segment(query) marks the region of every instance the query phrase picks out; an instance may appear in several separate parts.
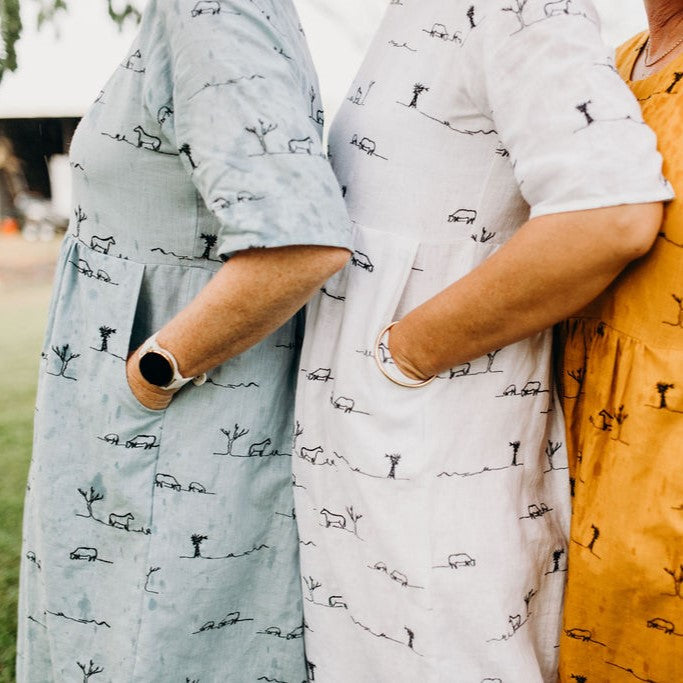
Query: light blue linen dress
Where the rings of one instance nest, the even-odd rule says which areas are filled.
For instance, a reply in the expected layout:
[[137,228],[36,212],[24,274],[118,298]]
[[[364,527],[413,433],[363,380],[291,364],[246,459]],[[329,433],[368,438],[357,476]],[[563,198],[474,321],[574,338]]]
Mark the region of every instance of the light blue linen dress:
[[232,252],[246,248],[307,244],[347,246],[350,229],[340,190],[321,149],[322,114],[316,77],[294,7],[288,0],[149,0],[138,38],[79,126],[71,147],[74,188],[74,213],[59,261],[41,366],[33,456],[26,503],[19,617],[18,680],[23,682],[74,681],[283,681],[297,683],[306,678],[296,530],[291,489],[291,416],[301,325],[297,317],[247,352],[212,371],[204,387],[185,386],[164,412],[143,408],[127,387],[124,360],[129,352],[191,301]]

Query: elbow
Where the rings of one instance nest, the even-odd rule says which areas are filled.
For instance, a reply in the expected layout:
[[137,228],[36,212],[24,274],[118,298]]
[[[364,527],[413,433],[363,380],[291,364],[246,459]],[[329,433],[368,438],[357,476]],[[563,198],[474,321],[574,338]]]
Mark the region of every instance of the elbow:
[[650,203],[646,204],[628,205],[619,207],[614,226],[614,230],[616,254],[626,263],[644,256],[650,251],[660,230],[663,216],[663,207],[661,203]]
[[322,258],[320,263],[325,279],[330,277],[342,269],[349,261],[351,253],[348,249],[337,247],[327,247],[323,258]]

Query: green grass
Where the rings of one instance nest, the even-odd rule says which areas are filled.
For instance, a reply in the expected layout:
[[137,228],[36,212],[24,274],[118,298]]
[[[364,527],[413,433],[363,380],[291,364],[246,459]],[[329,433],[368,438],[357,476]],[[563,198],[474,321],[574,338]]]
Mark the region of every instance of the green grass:
[[40,350],[46,318],[50,288],[42,286],[33,288],[0,292],[0,357],[3,367],[0,377],[0,683],[11,683],[14,679],[15,634],[18,585],[18,569],[21,546],[21,521],[26,478],[30,459],[34,402]]

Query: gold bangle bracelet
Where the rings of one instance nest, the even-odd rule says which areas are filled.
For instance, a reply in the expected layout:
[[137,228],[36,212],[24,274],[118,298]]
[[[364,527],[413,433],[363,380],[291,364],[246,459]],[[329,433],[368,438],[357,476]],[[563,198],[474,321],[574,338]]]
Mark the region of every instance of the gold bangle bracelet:
[[394,321],[383,328],[377,337],[374,348],[374,355],[375,361],[381,373],[392,382],[400,386],[407,388],[418,388],[426,386],[436,379],[436,374],[425,380],[411,383],[392,376],[388,373],[381,358],[381,346],[384,336],[400,321]]

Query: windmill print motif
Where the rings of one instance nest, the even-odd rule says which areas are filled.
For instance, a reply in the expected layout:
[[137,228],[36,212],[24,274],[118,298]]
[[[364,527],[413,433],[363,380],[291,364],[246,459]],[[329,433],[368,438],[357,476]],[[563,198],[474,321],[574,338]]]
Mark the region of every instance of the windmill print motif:
[[[571,544],[568,529],[570,488],[564,423],[556,402],[549,332],[472,358],[439,373],[431,385],[409,390],[388,381],[378,370],[377,362],[399,375],[390,353],[392,331],[376,345],[377,333],[466,276],[509,240],[533,212],[560,212],[580,196],[589,208],[602,208],[632,185],[656,200],[667,195],[661,183],[661,165],[650,132],[638,124],[634,99],[608,64],[609,49],[601,42],[589,0],[493,0],[487,3],[464,0],[392,3],[330,131],[330,155],[355,227],[353,253],[342,275],[326,285],[308,306],[295,416],[302,429],[293,460],[297,525],[300,533],[307,649],[318,680],[389,680],[401,683],[457,676],[464,681],[557,680],[557,640],[538,646],[534,634],[561,632],[561,596],[571,547],[597,563],[611,534],[598,520]],[[623,449],[632,438],[637,402],[629,398],[594,407],[612,414],[612,429],[598,434]],[[531,276],[521,272],[509,282],[475,296],[492,302]],[[578,395],[589,370],[577,362],[575,376],[566,393]],[[540,653],[532,664],[514,656],[520,651]],[[352,505],[359,518],[355,536],[347,509]],[[533,539],[534,560],[522,538]],[[675,389],[670,389],[668,405],[674,408]],[[610,159],[596,151],[606,143]]]
[[[70,225],[62,247],[41,361],[31,484],[26,491],[25,542],[22,557],[17,683],[51,680],[55,675],[83,681],[133,680],[153,659],[155,679],[208,681],[218,672],[227,680],[268,679],[298,683],[307,677],[296,521],[292,516],[293,404],[303,326],[302,311],[257,344],[211,370],[204,386],[184,386],[165,410],[149,410],[128,387],[125,358],[185,309],[233,254],[247,249],[311,244],[349,249],[351,227],[337,180],[323,152],[323,114],[319,84],[292,0],[153,0],[146,5],[135,40],[80,123],[71,143],[73,194]],[[355,523],[361,535],[365,518],[349,504],[341,506],[352,539]],[[385,480],[392,464],[381,453],[378,469]],[[124,646],[133,633],[145,634],[134,648]],[[281,628],[281,638],[258,633],[271,626]],[[199,592],[214,609],[197,610]],[[337,590],[324,597],[339,605]],[[400,484],[402,462],[396,464],[396,484]],[[198,659],[197,644],[207,651]]]
[[145,73],[146,69],[143,65],[143,57],[140,50],[137,49],[133,52],[132,52],[122,64],[121,66],[125,69],[141,74]]
[[371,80],[365,85],[356,87],[356,88],[352,95],[346,99],[353,104],[360,106],[365,106],[367,100],[369,96],[372,89],[376,82]]

